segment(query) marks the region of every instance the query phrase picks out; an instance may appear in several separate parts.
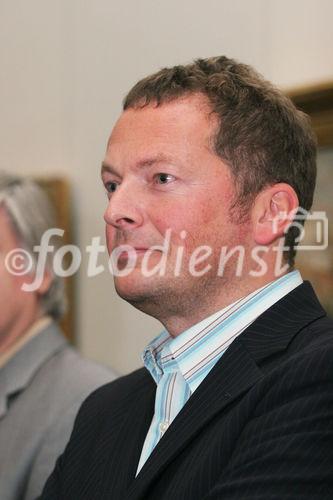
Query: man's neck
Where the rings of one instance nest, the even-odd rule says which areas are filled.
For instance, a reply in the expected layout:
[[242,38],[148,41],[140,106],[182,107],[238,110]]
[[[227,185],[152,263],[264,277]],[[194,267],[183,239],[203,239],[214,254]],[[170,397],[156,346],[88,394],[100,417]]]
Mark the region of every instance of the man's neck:
[[36,336],[50,324],[52,320],[50,316],[42,316],[36,321],[25,331],[24,335],[22,335],[13,343],[2,353],[0,353],[0,369],[8,363],[16,354],[19,351],[33,338]]
[[281,277],[270,276],[270,279],[256,278],[250,281],[244,282],[233,283],[234,286],[224,287],[220,294],[214,298],[210,297],[205,298],[199,297],[200,303],[194,303],[186,311],[184,310],[179,314],[168,314],[167,310],[162,311],[161,315],[157,318],[163,325],[168,332],[172,337],[176,337],[189,328],[209,316],[231,304]]
[[0,355],[5,353],[23,337],[24,337],[26,333],[43,315],[42,310],[38,309],[35,314],[25,317],[15,318],[15,320],[4,332],[0,332]]

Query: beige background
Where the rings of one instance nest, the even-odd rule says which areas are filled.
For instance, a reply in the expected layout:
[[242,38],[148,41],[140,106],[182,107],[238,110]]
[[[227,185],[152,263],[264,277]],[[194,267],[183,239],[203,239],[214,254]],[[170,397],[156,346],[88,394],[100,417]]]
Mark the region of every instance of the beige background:
[[[267,77],[284,88],[333,79],[332,34],[333,4],[330,0],[167,0],[14,0],[0,0],[0,54],[1,68],[0,91],[0,167],[20,174],[53,175],[67,175],[72,187],[75,234],[82,249],[96,236],[104,234],[102,215],[106,202],[99,179],[99,167],[109,132],[119,112],[124,94],[137,79],[163,66],[189,61],[195,57],[225,54],[253,65]],[[123,374],[140,364],[140,352],[147,341],[159,331],[160,325],[116,298],[108,272],[91,279],[86,278],[87,261],[84,257],[77,283],[78,293],[77,319],[79,348],[87,356],[111,365]]]

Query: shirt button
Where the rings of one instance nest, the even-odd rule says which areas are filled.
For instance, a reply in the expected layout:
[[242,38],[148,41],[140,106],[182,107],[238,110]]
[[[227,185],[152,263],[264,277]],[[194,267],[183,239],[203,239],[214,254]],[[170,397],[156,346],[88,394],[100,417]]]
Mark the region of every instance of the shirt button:
[[168,428],[169,426],[169,422],[167,421],[163,421],[165,422],[161,422],[159,425],[160,432],[163,434]]

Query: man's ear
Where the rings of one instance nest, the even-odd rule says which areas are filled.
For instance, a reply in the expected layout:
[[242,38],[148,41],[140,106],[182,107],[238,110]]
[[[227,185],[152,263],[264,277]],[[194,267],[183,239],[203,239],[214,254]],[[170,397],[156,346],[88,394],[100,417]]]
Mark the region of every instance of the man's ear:
[[283,183],[278,183],[263,190],[258,194],[253,207],[252,213],[252,217],[254,232],[254,238],[257,245],[269,245],[286,233],[289,226],[291,224],[299,206],[299,202],[296,192],[289,184]]
[[41,283],[37,290],[37,294],[41,296],[45,294],[49,289],[52,283],[53,279],[53,275],[51,271],[46,268],[44,271],[43,277],[42,278]]

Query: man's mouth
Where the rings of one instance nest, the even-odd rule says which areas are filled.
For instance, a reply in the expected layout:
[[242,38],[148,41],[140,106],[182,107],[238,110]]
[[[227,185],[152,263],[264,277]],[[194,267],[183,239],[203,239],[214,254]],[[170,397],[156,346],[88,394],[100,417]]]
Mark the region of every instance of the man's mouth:
[[152,247],[152,249],[148,247],[137,247],[129,245],[126,245],[126,247],[122,249],[123,245],[119,245],[121,246],[116,247],[118,255],[118,259],[120,260],[132,258],[145,255],[146,254],[149,250],[151,254],[154,250]]

